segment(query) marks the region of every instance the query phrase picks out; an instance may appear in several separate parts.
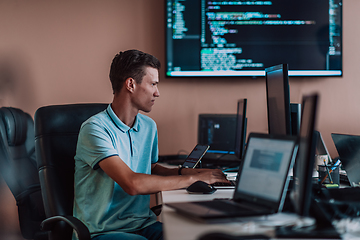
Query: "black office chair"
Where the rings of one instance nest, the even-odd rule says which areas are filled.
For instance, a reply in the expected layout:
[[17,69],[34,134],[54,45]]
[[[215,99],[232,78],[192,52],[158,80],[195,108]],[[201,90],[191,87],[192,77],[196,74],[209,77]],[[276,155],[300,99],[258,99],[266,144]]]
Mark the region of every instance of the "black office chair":
[[36,111],[34,119],[35,123],[35,143],[40,181],[42,189],[45,211],[47,219],[42,224],[43,229],[49,231],[50,240],[71,240],[73,229],[76,231],[80,240],[90,239],[90,234],[86,226],[80,220],[73,217],[74,183],[74,169],[75,165],[74,158],[76,150],[77,139],[81,124],[91,116],[105,109],[109,104],[71,104],[67,105],[57,105],[41,107]]
[[43,240],[48,239],[47,233],[40,230],[40,223],[45,219],[45,215],[41,193],[37,167],[36,168],[34,127],[34,121],[30,115],[17,108],[7,107],[1,107],[0,112],[0,172],[16,200],[18,208],[18,213],[21,235],[26,239]]
[[[71,238],[73,228],[78,232],[79,238],[87,239],[89,234],[88,230],[82,222],[72,216],[73,211],[74,189],[74,170],[75,164],[74,159],[78,135],[82,123],[91,116],[105,109],[109,104],[88,103],[90,104],[76,104],[47,106],[39,108],[35,114],[35,142],[40,180],[43,195],[45,211],[48,218],[43,223],[43,229],[50,231],[50,240],[67,240]],[[161,206],[157,205],[152,210],[158,215],[161,210]],[[60,224],[61,216],[65,216],[64,221],[68,221],[68,224]]]

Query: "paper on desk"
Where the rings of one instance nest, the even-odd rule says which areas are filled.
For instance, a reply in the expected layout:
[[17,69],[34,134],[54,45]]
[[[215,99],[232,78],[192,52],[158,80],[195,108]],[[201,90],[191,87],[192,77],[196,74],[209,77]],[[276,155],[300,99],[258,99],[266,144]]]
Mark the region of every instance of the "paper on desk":
[[224,172],[224,173],[226,176],[228,180],[236,180],[236,178],[238,174],[237,172]]

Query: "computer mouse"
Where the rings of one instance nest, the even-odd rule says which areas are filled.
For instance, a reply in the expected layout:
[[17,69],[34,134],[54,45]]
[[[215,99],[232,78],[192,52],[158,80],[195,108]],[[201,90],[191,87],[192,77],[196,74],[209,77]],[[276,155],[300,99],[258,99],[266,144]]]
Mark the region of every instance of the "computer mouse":
[[186,189],[188,193],[195,194],[210,194],[214,193],[217,189],[209,184],[205,182],[201,181],[196,181],[198,182],[195,182],[188,187]]

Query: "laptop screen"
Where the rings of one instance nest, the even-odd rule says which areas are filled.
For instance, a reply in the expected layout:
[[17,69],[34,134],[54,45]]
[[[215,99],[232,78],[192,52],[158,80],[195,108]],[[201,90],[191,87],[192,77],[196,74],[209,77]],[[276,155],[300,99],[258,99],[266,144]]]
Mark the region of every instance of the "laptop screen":
[[241,171],[239,174],[239,179],[235,196],[248,195],[277,202],[279,201],[283,193],[284,185],[288,176],[289,167],[294,158],[295,139],[293,138],[286,139],[264,138],[251,137],[249,139],[244,161]]
[[236,125],[237,115],[233,114],[200,114],[198,121],[198,144],[207,145],[211,145],[206,154],[235,154],[236,129]]

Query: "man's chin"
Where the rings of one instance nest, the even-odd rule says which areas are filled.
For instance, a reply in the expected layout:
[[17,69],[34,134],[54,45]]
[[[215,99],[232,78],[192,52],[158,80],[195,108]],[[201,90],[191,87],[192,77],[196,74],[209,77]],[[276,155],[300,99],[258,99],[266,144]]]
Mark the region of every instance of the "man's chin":
[[142,109],[140,110],[144,112],[147,113],[151,112],[152,108],[148,109]]

